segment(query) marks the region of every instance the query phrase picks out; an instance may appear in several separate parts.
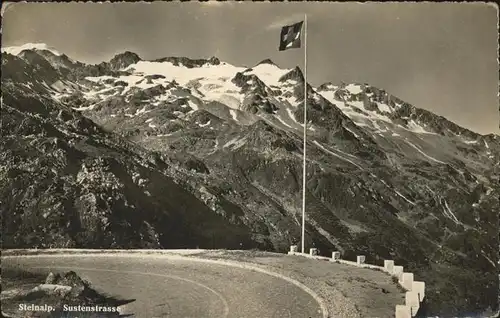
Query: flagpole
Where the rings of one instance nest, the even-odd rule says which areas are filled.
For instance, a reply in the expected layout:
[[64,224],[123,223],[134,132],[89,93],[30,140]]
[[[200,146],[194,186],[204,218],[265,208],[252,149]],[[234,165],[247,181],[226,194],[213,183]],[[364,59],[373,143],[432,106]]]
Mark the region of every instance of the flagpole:
[[307,14],[305,14],[304,27],[304,116],[303,139],[303,180],[302,207],[302,244],[301,249],[302,253],[305,253],[305,209],[306,187],[306,147],[307,117]]

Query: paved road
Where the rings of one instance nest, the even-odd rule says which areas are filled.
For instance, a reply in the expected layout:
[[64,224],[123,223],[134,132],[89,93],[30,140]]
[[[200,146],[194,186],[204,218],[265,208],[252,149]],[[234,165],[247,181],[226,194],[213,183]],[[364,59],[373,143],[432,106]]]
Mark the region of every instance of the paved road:
[[89,280],[96,289],[110,295],[137,300],[124,306],[123,313],[133,314],[137,317],[152,318],[156,317],[195,318],[268,318],[317,318],[322,317],[319,305],[310,295],[298,287],[283,280],[266,274],[238,268],[215,264],[209,264],[185,260],[149,257],[143,258],[124,256],[83,255],[85,256],[40,256],[25,258],[2,258],[2,268],[16,267],[41,272],[59,272],[73,270],[83,278]]

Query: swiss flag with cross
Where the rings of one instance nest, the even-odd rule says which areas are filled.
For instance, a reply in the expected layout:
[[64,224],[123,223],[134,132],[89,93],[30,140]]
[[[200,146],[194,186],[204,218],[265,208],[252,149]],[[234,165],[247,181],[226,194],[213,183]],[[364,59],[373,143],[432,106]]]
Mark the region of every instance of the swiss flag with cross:
[[284,26],[281,31],[280,42],[279,47],[279,51],[282,51],[293,48],[301,48],[301,33],[302,29],[303,21],[290,25]]

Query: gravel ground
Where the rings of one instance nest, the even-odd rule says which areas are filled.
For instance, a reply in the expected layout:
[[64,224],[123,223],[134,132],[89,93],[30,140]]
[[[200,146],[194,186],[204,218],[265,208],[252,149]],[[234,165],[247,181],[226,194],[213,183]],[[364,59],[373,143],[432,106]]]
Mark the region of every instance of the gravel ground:
[[[394,317],[395,305],[404,304],[404,290],[398,285],[394,283],[389,275],[381,271],[320,260],[310,259],[305,257],[256,251],[195,250],[143,251],[102,251],[103,253],[120,253],[127,252],[156,255],[160,254],[175,255],[192,258],[237,262],[241,262],[291,278],[301,283],[309,288],[322,298],[331,318],[383,318]],[[91,251],[74,250],[66,251],[62,250],[58,251],[54,250],[50,252],[57,254],[62,252],[66,254],[81,253],[88,253]],[[5,255],[26,254],[26,252],[12,252],[2,253]],[[36,254],[40,252],[29,251],[29,254]]]
[[305,257],[254,251],[201,251],[203,252],[188,255],[192,257],[238,261],[252,264],[289,277],[295,279],[310,288],[323,298],[332,317],[359,318],[363,317],[380,318],[394,317],[395,306],[405,302],[405,294],[403,289],[392,281],[391,277],[383,272],[371,269],[361,268],[326,261],[310,259]]

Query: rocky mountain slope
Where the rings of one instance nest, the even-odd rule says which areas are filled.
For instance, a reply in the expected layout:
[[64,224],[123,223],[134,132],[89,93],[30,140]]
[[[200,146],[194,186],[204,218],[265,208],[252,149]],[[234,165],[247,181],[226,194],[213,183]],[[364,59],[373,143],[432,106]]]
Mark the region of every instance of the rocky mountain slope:
[[[214,58],[196,60],[183,57],[169,57],[147,62],[132,52],[126,52],[98,65],[80,63],[46,46],[29,46],[9,48],[2,52],[2,137],[0,143],[0,194],[4,247],[52,246],[119,247],[197,247],[256,248],[281,251],[300,241],[304,80],[301,69],[282,69],[267,59],[251,68],[234,66]],[[429,299],[423,314],[459,315],[465,313],[480,313],[497,305],[498,217],[500,138],[496,135],[479,135],[430,112],[413,106],[382,90],[367,84],[326,84],[316,87],[308,84],[307,207],[306,245],[319,247],[324,254],[339,249],[347,259],[363,253],[371,263],[390,257],[427,282]]]

